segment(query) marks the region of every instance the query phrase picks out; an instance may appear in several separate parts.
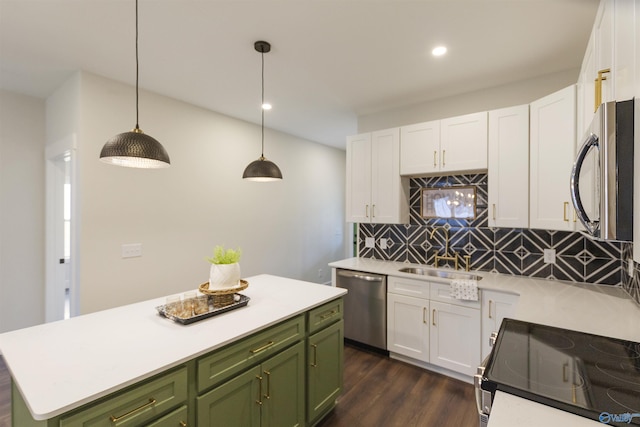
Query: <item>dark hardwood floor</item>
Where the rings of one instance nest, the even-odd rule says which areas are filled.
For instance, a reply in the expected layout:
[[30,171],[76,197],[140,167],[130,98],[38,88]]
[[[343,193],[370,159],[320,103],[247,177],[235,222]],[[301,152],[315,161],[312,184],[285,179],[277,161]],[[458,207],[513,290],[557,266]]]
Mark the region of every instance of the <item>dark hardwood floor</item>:
[[370,352],[346,344],[345,349],[344,390],[337,406],[318,427],[475,427],[479,424],[473,385],[466,383]]
[[[345,345],[344,391],[337,406],[318,427],[476,427],[478,423],[473,386],[463,382],[391,359],[382,355]],[[4,361],[0,355],[0,427],[7,427],[11,426],[10,395],[10,377]]]

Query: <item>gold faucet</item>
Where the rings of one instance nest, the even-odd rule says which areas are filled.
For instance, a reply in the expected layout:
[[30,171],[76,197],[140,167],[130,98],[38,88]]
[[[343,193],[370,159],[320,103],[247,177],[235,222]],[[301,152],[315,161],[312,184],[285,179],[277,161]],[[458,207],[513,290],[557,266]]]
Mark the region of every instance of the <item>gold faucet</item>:
[[[449,253],[449,240],[448,229],[441,227],[435,227],[431,232],[429,238],[433,239],[435,232],[439,229],[444,230],[445,234],[445,252],[443,256],[439,256],[437,252],[435,255],[434,267],[437,268],[439,261],[454,261],[454,267],[457,271],[459,267],[459,255],[454,252],[452,256]],[[465,271],[470,271],[470,256],[465,254],[464,259],[465,267]]]

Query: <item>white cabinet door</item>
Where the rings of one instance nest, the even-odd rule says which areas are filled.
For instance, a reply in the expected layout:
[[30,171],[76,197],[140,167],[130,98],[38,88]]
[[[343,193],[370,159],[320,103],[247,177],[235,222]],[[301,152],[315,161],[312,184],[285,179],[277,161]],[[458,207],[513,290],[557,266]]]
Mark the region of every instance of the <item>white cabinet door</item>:
[[429,361],[429,300],[388,293],[387,299],[387,349],[391,352],[401,354],[425,362]]
[[478,170],[487,169],[487,112],[480,112],[441,120],[441,140],[440,142],[441,154],[440,162],[441,166],[441,171],[450,171],[455,172],[469,170]]
[[401,127],[400,145],[401,149],[400,171],[401,175],[416,175],[435,172],[439,170],[440,158],[440,121],[431,121],[423,123]]
[[594,116],[595,110],[595,78],[596,74],[595,53],[595,37],[592,33],[588,43],[578,81],[577,92],[577,143],[578,145],[591,122]]
[[489,210],[489,227],[502,227],[525,228],[529,226],[529,198],[528,194],[529,184],[529,105],[522,105],[489,112],[488,126],[489,132],[488,192]]
[[482,307],[481,311],[482,321],[482,332],[481,337],[482,349],[481,360],[490,354],[491,348],[489,340],[493,332],[498,332],[503,319],[508,318],[512,316],[519,298],[517,295],[494,291],[482,290]]
[[349,222],[369,222],[370,215],[369,211],[371,202],[371,134],[364,134],[347,137],[346,158],[347,163],[346,168],[347,172],[346,179],[346,220]]
[[601,0],[593,30],[595,38],[595,49],[596,75],[592,78],[596,79],[598,71],[610,70],[602,75],[606,80],[602,80],[601,91],[601,102],[606,102],[614,100],[615,94],[615,79],[613,75],[614,67],[614,0]]
[[576,89],[573,85],[531,103],[530,108],[530,211],[529,221],[530,228],[573,231],[577,220],[570,202],[569,179],[574,160],[576,135],[575,122],[575,109]]
[[474,375],[481,361],[480,354],[480,310],[471,308],[438,302],[431,300],[430,305],[430,359],[430,363],[458,372],[468,375]]
[[[373,132],[371,136],[371,197],[370,218],[372,223],[397,223],[408,222],[408,195],[402,194],[409,191],[403,187],[399,171],[400,159],[400,134],[399,127],[381,131]],[[406,200],[403,204],[402,200]]]
[[636,34],[636,26],[640,26],[640,2],[637,0],[633,1],[625,0],[615,0],[614,25],[614,51],[613,82],[615,93],[614,100],[621,101],[632,99],[635,95],[634,90],[635,80],[640,72],[638,68],[638,62],[640,59],[636,57],[635,49],[638,42]]

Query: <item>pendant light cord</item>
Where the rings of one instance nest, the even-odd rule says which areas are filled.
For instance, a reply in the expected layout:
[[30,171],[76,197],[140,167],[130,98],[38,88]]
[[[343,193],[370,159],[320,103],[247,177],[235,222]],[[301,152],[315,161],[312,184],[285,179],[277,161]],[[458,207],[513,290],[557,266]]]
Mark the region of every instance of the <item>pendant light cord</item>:
[[135,129],[139,131],[139,91],[138,87],[139,81],[139,66],[138,61],[139,63],[138,54],[138,0],[135,0],[135,45],[136,67],[136,122]]
[[264,158],[264,102],[264,49],[262,49],[261,53],[262,65],[261,84],[262,88],[261,103],[261,120],[262,138],[261,136],[262,142],[261,140],[262,147],[261,158]]

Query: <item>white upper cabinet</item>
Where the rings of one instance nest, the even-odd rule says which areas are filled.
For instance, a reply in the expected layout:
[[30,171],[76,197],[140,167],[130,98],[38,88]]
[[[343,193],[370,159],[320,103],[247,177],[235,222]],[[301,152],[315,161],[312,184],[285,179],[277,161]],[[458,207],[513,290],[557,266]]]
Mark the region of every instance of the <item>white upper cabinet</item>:
[[[636,0],[601,0],[584,57],[578,83],[578,134],[580,138],[589,125],[599,103],[632,99],[635,95],[634,88],[637,72],[635,47],[636,39],[636,20],[640,3]],[[596,100],[599,95],[600,101]]]
[[399,167],[400,159],[399,128],[395,128],[376,132],[347,137],[347,159],[346,218],[347,222],[369,223],[409,223],[408,182],[400,178]]
[[576,89],[573,85],[540,99],[530,104],[530,215],[529,220],[530,228],[571,231],[575,230],[576,218],[570,200],[569,181],[574,159],[576,135],[576,108]]
[[401,166],[400,171],[402,175],[419,175],[439,173],[448,173],[487,170],[487,112],[472,114],[401,127]]
[[452,171],[450,172],[477,170],[487,170],[487,112],[480,112],[441,120],[441,140],[440,144],[441,152],[441,157],[440,162],[442,171]]
[[439,171],[440,133],[440,121],[438,120],[401,127],[401,154],[400,171],[401,175],[415,175],[435,172]]
[[508,227],[519,228],[528,227],[529,223],[529,104],[513,107],[490,111],[488,117],[488,204],[489,211],[488,215],[489,227]]

